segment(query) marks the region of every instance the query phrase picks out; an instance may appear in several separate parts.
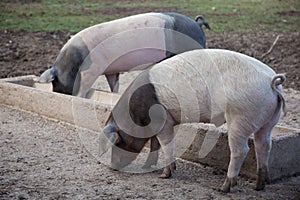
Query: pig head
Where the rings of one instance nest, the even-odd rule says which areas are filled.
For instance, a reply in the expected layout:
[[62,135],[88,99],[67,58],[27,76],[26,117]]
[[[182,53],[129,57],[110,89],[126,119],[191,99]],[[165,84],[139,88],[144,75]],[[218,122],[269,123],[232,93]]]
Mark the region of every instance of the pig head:
[[115,169],[116,170],[120,170],[127,166],[128,165],[134,160],[135,160],[137,156],[145,145],[149,138],[137,138],[125,133],[124,131],[120,130],[119,130],[111,124],[108,124],[103,130],[102,134],[100,134],[100,155],[104,153],[110,148],[112,149],[111,160],[111,168]]
[[112,146],[112,155],[111,164],[113,169],[121,169],[131,163],[141,151],[149,139],[151,140],[150,152],[151,152],[144,166],[146,168],[157,163],[158,156],[158,152],[160,145],[155,135],[165,126],[166,118],[166,110],[161,105],[155,97],[155,93],[153,85],[149,83],[149,80],[145,77],[147,74],[143,72],[125,93],[120,101],[118,101],[117,106],[124,109],[114,109],[112,112],[100,137],[100,144],[102,153],[106,152]]
[[78,92],[73,89],[79,87],[74,87],[75,79],[76,81],[77,74],[81,65],[84,61],[87,62],[91,62],[88,56],[89,52],[88,48],[84,42],[81,37],[72,37],[67,44],[61,50],[53,66],[42,73],[38,81],[41,83],[47,83],[52,82],[53,87],[53,91],[65,94],[71,95],[75,92]]

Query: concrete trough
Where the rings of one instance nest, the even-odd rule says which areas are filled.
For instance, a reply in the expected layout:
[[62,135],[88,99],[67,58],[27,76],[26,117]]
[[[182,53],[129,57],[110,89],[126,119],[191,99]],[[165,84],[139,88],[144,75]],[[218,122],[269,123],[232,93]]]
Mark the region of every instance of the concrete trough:
[[0,103],[24,110],[36,113],[43,116],[62,121],[81,127],[97,131],[103,126],[107,118],[110,113],[111,109],[118,99],[120,95],[103,92],[94,91],[93,98],[103,99],[102,101],[98,101],[91,99],[87,99],[51,92],[52,89],[51,84],[41,84],[35,83],[36,76],[23,76],[21,77],[2,79],[0,82]]
[[[227,130],[223,128],[216,129],[214,126],[206,124],[186,124],[182,127],[180,132],[196,132],[194,140],[185,153],[180,157],[190,161],[196,162],[221,169],[227,170],[230,158],[230,152],[228,143]],[[284,177],[288,177],[300,174],[300,130],[287,128],[280,126],[276,126],[272,133],[272,146],[269,163],[270,175],[271,180],[275,180]],[[256,178],[256,160],[253,137],[250,137],[248,144],[249,144],[250,149],[242,166],[241,170],[241,174],[251,178]],[[182,141],[187,138],[182,138]]]
[[[109,115],[112,108],[118,100],[120,96],[117,94],[95,90],[90,100],[52,92],[51,84],[38,84],[35,82],[36,76],[25,76],[0,80],[0,104],[8,105],[20,109],[36,113],[43,116],[68,123],[95,131],[100,131]],[[176,132],[176,147],[181,158],[226,170],[229,162],[230,154],[227,136],[227,132],[225,128],[214,129],[216,128],[209,124],[193,123],[191,124],[185,124],[175,127]],[[276,126],[272,134],[272,147],[269,164],[270,168],[270,175],[272,180],[300,174],[300,130],[296,129],[292,129],[280,126]],[[252,178],[256,178],[256,163],[253,140],[251,137],[249,143],[250,150],[242,167],[241,174],[245,175]]]

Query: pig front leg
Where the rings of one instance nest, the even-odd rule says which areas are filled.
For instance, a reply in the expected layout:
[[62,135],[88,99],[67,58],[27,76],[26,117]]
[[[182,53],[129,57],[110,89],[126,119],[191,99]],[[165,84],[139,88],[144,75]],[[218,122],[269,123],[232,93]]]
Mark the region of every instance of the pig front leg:
[[160,144],[165,155],[166,162],[166,166],[163,171],[163,173],[158,177],[163,178],[167,178],[171,177],[176,169],[174,152],[175,148],[174,134],[173,127],[175,123],[174,122],[171,116],[168,113],[168,116],[165,125],[163,129],[157,136],[157,138]]
[[144,166],[141,168],[146,169],[152,168],[150,167],[153,165],[157,165],[158,159],[158,152],[159,154],[158,150],[160,149],[160,145],[158,139],[156,137],[152,137],[150,141],[151,141],[150,144],[150,152]]
[[105,76],[108,82],[111,92],[117,93],[119,90],[119,73],[115,74],[105,74]]
[[82,66],[79,72],[78,72],[74,83],[73,94],[73,95],[85,98],[87,98],[89,91],[90,91],[93,84],[97,79],[103,73],[103,69],[99,68],[97,65],[93,64],[87,69],[86,69],[83,67]]

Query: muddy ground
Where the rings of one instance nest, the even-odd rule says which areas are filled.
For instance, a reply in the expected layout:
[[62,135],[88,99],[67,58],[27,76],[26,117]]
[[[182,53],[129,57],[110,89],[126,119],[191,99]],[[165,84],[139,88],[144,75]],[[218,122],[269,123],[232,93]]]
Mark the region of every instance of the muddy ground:
[[[79,129],[61,122],[49,120],[36,115],[12,109],[4,106],[0,106],[0,199],[150,199],[298,199],[300,195],[300,176],[279,180],[266,187],[265,191],[258,192],[251,189],[254,185],[254,181],[245,177],[240,177],[238,186],[229,194],[220,193],[217,189],[222,183],[226,173],[212,168],[179,160],[177,173],[171,180],[162,180],[157,178],[159,172],[143,174],[133,174],[113,172],[93,158],[85,149],[78,135],[89,131]],[[281,33],[269,32],[226,34],[218,34],[206,31],[208,48],[221,48],[233,50],[258,58],[273,68],[279,73],[286,73],[288,80],[284,83],[285,91],[293,107],[289,108],[291,114],[280,124],[299,128],[300,56],[299,52],[300,40],[300,32]],[[69,38],[71,34],[66,31],[44,32],[16,31],[10,31],[0,30],[0,78],[32,74],[39,75],[53,63],[60,49]],[[270,49],[278,34],[279,38],[270,53],[262,57]]]

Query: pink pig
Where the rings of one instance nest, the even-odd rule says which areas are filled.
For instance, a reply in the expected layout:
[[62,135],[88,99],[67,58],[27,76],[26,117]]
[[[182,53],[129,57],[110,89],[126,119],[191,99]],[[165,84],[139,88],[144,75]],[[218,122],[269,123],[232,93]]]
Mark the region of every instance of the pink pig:
[[[66,94],[70,94],[82,97],[89,97],[88,93],[92,85],[100,75],[105,75],[108,81],[111,91],[117,92],[119,87],[119,73],[134,70],[141,70],[176,54],[195,49],[205,48],[205,36],[201,27],[204,25],[209,28],[208,24],[204,22],[204,18],[198,15],[194,21],[186,16],[176,13],[145,13],[124,18],[96,25],[83,30],[75,35],[64,45],[52,67],[44,72],[40,77],[39,82],[52,82],[54,91]],[[197,22],[200,18],[202,20]]]

